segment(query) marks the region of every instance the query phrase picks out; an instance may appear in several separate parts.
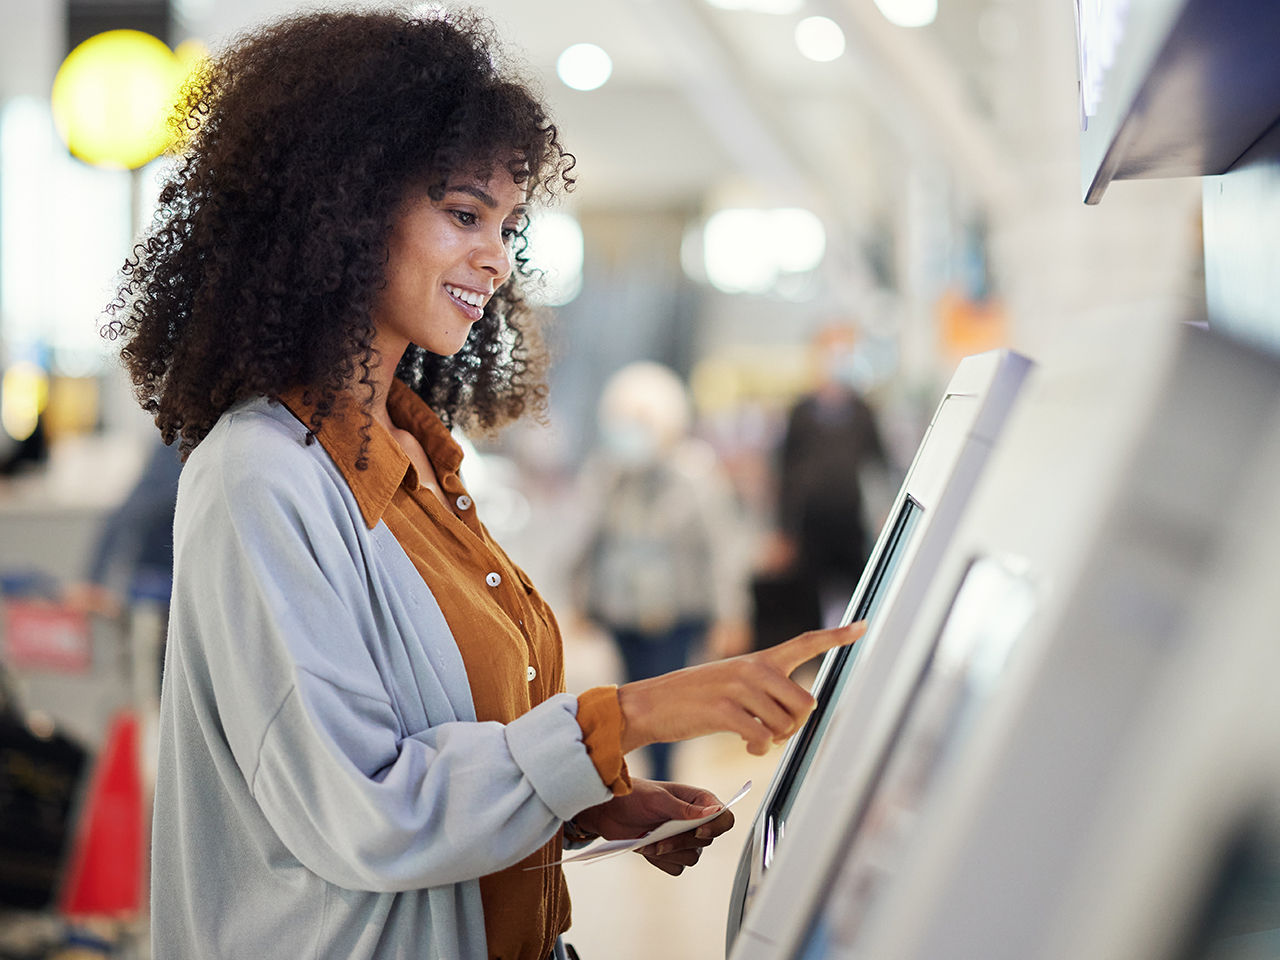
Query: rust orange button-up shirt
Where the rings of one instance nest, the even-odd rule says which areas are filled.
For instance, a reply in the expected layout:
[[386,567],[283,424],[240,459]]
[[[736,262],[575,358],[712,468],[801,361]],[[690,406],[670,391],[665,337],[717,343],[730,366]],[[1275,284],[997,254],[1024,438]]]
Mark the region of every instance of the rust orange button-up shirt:
[[[366,470],[356,468],[365,416],[356,403],[340,405],[315,435],[345,477],[370,529],[384,521],[433,592],[458,646],[466,669],[478,721],[509,722],[564,688],[563,652],[556,618],[524,573],[491,538],[458,474],[464,454],[437,415],[411,390],[397,379],[388,394],[388,408],[393,424],[413,435],[426,452],[450,509],[429,488],[420,485],[418,472],[391,435],[376,422],[371,427]],[[545,960],[571,919],[567,889],[560,868],[525,870],[560,859],[560,835],[516,865],[479,879],[490,958],[497,960]],[[590,755],[604,783],[618,795],[631,789],[621,750],[622,719],[615,687],[592,688],[579,697],[578,720]],[[311,411],[300,388],[281,397],[288,408],[308,427]]]

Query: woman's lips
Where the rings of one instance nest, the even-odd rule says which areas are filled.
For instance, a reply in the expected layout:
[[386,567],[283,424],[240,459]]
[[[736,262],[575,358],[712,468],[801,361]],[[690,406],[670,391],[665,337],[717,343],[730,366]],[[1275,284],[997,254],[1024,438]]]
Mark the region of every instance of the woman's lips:
[[453,303],[473,322],[480,320],[483,315],[483,307],[471,304],[461,299],[446,286],[445,291]]

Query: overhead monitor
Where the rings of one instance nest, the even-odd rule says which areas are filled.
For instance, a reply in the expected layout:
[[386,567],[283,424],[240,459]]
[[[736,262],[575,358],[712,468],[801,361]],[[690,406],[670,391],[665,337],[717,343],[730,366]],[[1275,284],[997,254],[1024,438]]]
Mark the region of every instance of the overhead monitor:
[[1280,59],[1274,55],[1273,39],[1280,28],[1280,5],[1252,0],[1075,0],[1081,137],[1082,190],[1086,203],[1097,203],[1113,179],[1215,175],[1225,173],[1276,122],[1280,92]]
[[[1031,367],[1030,360],[1012,351],[999,350],[963,359],[953,375],[909,469],[846,610],[843,623],[866,619],[874,628],[890,605],[910,604],[926,584]],[[791,740],[768,787],[742,854],[730,901],[727,926],[727,949],[734,943],[754,892],[784,839],[797,799],[804,791],[809,770],[821,752],[827,730],[853,692],[851,688],[860,661],[875,644],[884,642],[871,630],[857,644],[829,652],[814,683],[815,710],[799,733]]]

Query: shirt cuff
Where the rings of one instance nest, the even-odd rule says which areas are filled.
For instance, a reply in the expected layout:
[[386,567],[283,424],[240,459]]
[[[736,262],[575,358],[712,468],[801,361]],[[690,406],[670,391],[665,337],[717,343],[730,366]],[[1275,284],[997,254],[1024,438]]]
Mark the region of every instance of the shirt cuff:
[[610,685],[589,689],[578,697],[577,720],[582,732],[584,745],[602,781],[616,797],[631,792],[631,781],[621,747],[624,720],[618,698],[618,687]]

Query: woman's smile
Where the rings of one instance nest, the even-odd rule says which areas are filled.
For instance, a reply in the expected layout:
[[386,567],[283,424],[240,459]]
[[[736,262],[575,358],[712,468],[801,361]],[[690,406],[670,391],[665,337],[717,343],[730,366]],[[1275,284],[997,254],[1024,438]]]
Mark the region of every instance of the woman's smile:
[[478,321],[483,315],[483,308],[491,293],[485,293],[446,283],[443,288],[455,304],[472,322]]

